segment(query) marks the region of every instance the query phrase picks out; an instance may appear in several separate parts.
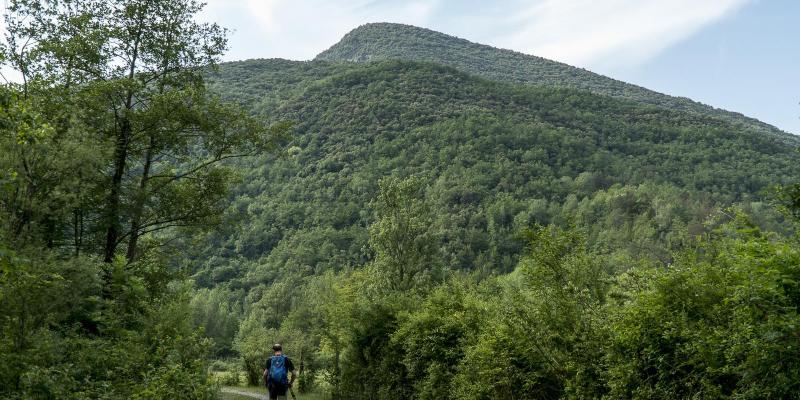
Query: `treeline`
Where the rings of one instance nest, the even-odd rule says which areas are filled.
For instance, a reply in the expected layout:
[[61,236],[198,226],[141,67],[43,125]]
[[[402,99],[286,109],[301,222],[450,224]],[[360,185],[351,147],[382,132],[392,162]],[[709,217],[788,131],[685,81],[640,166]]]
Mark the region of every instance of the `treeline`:
[[192,0],[58,1],[13,0],[5,4],[5,38],[0,58],[4,70],[16,70],[20,81],[0,86],[0,397],[6,399],[134,399],[217,398],[217,389],[206,373],[211,343],[189,318],[192,283],[176,265],[174,241],[217,223],[234,173],[220,161],[270,149],[286,128],[267,128],[206,90],[202,73],[217,62],[225,46],[225,30],[214,24],[196,24],[194,17],[202,5]]
[[[797,391],[797,248],[793,222],[800,212],[794,137],[764,134],[751,125],[563,88],[520,86],[486,80],[430,62],[389,61],[369,64],[259,60],[215,66],[226,45],[224,29],[193,20],[201,5],[193,0],[69,0],[62,1],[10,0],[0,61],[23,78],[0,89],[0,398],[215,398],[217,386],[209,376],[209,356],[221,359],[215,366],[242,371],[256,385],[271,342],[281,341],[303,370],[299,390],[321,390],[343,398],[673,398],[688,397],[785,398]],[[785,185],[775,195],[778,211],[760,195],[772,185]]]
[[[255,115],[295,121],[293,141],[284,154],[258,157],[237,164],[245,182],[235,188],[226,212],[225,229],[214,231],[205,245],[185,247],[199,284],[208,288],[229,281],[242,290],[270,283],[287,268],[317,272],[353,265],[363,265],[371,255],[363,251],[367,226],[375,221],[369,202],[378,195],[377,182],[384,176],[424,175],[436,223],[445,234],[443,242],[448,268],[507,272],[514,268],[521,247],[513,237],[532,223],[564,225],[561,216],[570,216],[572,210],[598,192],[645,185],[655,192],[662,189],[675,194],[659,206],[666,208],[671,200],[694,209],[676,216],[684,224],[700,224],[709,208],[717,204],[760,202],[760,192],[771,184],[785,183],[800,174],[793,139],[768,136],[712,118],[640,105],[573,90],[519,87],[484,80],[438,65],[394,61],[369,64],[342,64],[256,60],[223,65],[211,79],[213,88],[229,101],[241,94],[245,106]],[[659,213],[655,240],[661,248],[670,234],[673,215]],[[620,202],[623,215],[635,215],[641,207],[635,198]],[[587,218],[607,219],[609,215],[596,214]]]
[[[322,387],[338,398],[432,399],[569,398],[671,399],[678,398],[790,398],[800,390],[800,350],[797,346],[800,299],[800,255],[797,237],[760,230],[741,208],[719,210],[706,220],[703,233],[688,236],[682,250],[672,251],[668,263],[594,250],[586,228],[535,225],[522,234],[523,254],[512,272],[488,277],[446,268],[438,242],[442,238],[435,228],[420,179],[388,179],[381,181],[379,196],[375,200],[376,222],[369,227],[369,245],[376,255],[364,268],[346,268],[300,279],[288,276],[263,289],[261,300],[250,305],[232,344],[256,378],[265,352],[264,341],[280,340],[305,367],[300,388]],[[797,203],[797,190],[784,191],[785,204]],[[219,296],[221,287],[212,290]]]

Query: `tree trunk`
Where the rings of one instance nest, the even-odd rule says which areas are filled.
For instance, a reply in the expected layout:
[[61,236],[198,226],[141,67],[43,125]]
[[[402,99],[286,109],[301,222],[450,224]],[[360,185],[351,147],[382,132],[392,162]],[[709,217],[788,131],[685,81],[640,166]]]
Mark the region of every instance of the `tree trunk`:
[[299,369],[298,386],[299,392],[304,393],[306,390],[305,371],[305,367],[303,358],[303,354],[302,350],[301,350],[299,358]]
[[83,230],[84,232],[83,223],[83,210],[77,207],[73,212],[73,240],[75,251],[75,256],[78,257],[82,246],[83,238]]
[[[130,89],[126,92],[123,114],[120,120],[120,126],[116,140],[114,155],[114,173],[107,202],[107,227],[104,260],[108,264],[113,261],[120,235],[120,204],[122,181],[126,167],[129,146],[133,131],[129,113],[133,110],[133,102],[134,94]],[[133,80],[135,76],[143,25],[141,13],[133,45],[131,61],[128,67],[128,79]]]
[[120,234],[120,203],[122,180],[126,166],[128,148],[129,140],[132,128],[128,117],[124,116],[121,122],[114,153],[114,168],[109,195],[107,199],[107,226],[104,256],[104,261],[108,263],[112,262],[114,257]]
[[[107,215],[108,221],[104,257],[106,263],[112,262],[114,257],[120,234],[120,204],[122,180],[126,167],[128,148],[132,135],[133,128],[128,113],[132,111],[133,93],[128,89],[118,133],[114,154],[115,169],[107,202],[108,210]],[[141,38],[141,27],[140,25],[134,42],[132,58],[129,66],[128,79],[132,80],[135,76],[139,45]]]
[[133,212],[131,223],[130,237],[127,250],[127,258],[128,262],[132,262],[136,256],[137,244],[140,236],[141,220],[147,196],[147,185],[151,168],[155,142],[154,136],[151,135],[145,157],[145,161],[139,187],[139,193],[137,194],[136,203]]

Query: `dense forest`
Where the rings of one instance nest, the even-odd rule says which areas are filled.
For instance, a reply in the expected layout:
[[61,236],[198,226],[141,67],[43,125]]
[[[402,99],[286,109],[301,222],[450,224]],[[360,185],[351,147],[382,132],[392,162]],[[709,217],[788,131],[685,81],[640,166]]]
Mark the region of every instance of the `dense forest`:
[[767,133],[779,134],[778,130],[769,125],[743,115],[715,108],[684,98],[668,96],[638,86],[613,79],[582,69],[539,57],[479,44],[431,30],[402,24],[384,23],[370,23],[362,26],[345,35],[340,42],[318,55],[316,60],[342,61],[373,61],[395,59],[429,61],[457,68],[466,72],[497,81],[521,84],[536,84],[556,87],[573,88],[673,109],[711,115],[736,123],[749,126]]
[[552,61],[476,44],[412,26],[373,23],[356,29],[313,61],[255,60],[218,64],[226,46],[226,29],[193,19],[203,5],[192,0],[63,1],[10,0],[1,61],[24,79],[0,86],[0,398],[215,399],[221,385],[259,385],[271,344],[281,342],[300,370],[297,392],[346,399],[556,399],[793,398],[800,390],[800,248],[796,229],[800,220],[800,139],[759,121],[651,91]]

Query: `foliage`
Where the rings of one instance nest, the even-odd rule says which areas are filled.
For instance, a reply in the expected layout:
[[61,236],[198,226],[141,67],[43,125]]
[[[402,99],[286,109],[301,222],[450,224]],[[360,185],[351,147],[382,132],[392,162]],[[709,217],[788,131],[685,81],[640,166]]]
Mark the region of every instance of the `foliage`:
[[[4,259],[5,268],[0,283],[0,326],[3,338],[0,342],[0,396],[6,398],[174,398],[178,392],[183,398],[214,399],[214,388],[207,380],[205,366],[210,342],[194,329],[188,317],[186,285],[172,285],[164,289],[150,286],[139,271],[127,269],[121,262],[110,266],[91,258],[80,257],[63,260],[48,253],[43,256],[34,251],[25,250],[13,259]],[[110,274],[111,283],[104,285],[104,277]],[[137,269],[150,267],[140,264]]]
[[477,283],[471,277],[454,275],[431,291],[381,296],[370,295],[368,271],[324,278],[327,284],[306,286],[311,297],[330,292],[332,283],[335,295],[303,311],[303,316],[318,321],[310,333],[329,337],[319,342],[322,354],[335,339],[337,362],[320,363],[315,367],[342,369],[331,391],[344,398],[687,398],[786,398],[797,391],[798,354],[796,346],[798,257],[796,242],[756,229],[739,211],[733,211],[737,216],[674,257],[674,263],[667,266],[652,262],[633,263],[620,273],[615,258],[590,252],[580,231],[538,226],[528,232],[528,250],[513,273]]
[[436,245],[438,241],[431,229],[433,219],[424,202],[419,198],[422,187],[420,180],[411,178],[401,181],[389,178],[379,182],[380,192],[374,206],[377,213],[377,220],[370,228],[370,244],[376,253],[374,263],[371,267],[380,282],[378,284],[392,291],[404,291],[413,288],[420,288],[437,280],[439,264]]
[[[21,72],[24,82],[0,86],[0,398],[215,398],[217,385],[208,372],[209,356],[235,358],[234,373],[215,381],[235,381],[241,369],[250,384],[259,386],[271,343],[281,342],[300,370],[299,391],[321,390],[343,399],[656,398],[790,398],[800,390],[800,354],[797,349],[799,257],[791,219],[797,216],[797,140],[757,121],[666,96],[552,62],[477,45],[416,28],[386,24],[361,27],[315,61],[255,60],[215,66],[225,46],[224,29],[194,21],[201,4],[192,0],[10,1],[2,63]],[[768,185],[779,185],[780,214],[758,198]],[[285,151],[273,153],[291,128],[295,134]]]
[[[225,47],[225,31],[216,25],[194,22],[202,4],[192,0],[149,1],[67,0],[63,1],[13,0],[4,7],[4,41],[0,63],[22,75],[22,82],[0,85],[0,398],[216,399],[216,386],[208,379],[206,367],[213,344],[195,324],[201,312],[189,310],[191,283],[184,282],[168,243],[218,222],[233,175],[221,161],[273,148],[289,125],[266,126],[206,90],[203,72],[214,65]],[[227,350],[240,316],[229,323],[222,321],[212,333]],[[205,303],[206,313],[235,306],[219,298]]]
[[[104,0],[62,1],[16,0],[9,3],[6,19],[6,65],[19,71],[24,81],[17,88],[17,111],[33,107],[42,118],[32,115],[34,133],[20,124],[6,128],[17,131],[18,140],[4,148],[12,157],[3,169],[21,177],[39,172],[39,164],[49,172],[55,167],[39,161],[50,148],[42,148],[51,142],[57,151],[80,147],[79,158],[58,157],[59,162],[76,161],[76,166],[64,165],[70,173],[83,168],[88,176],[74,174],[83,186],[70,189],[71,195],[86,203],[63,204],[61,216],[36,213],[36,219],[44,219],[45,238],[68,242],[76,251],[102,252],[105,262],[111,262],[123,245],[128,261],[136,259],[143,241],[166,229],[203,225],[216,219],[230,179],[225,169],[219,167],[221,161],[271,148],[288,127],[279,125],[270,130],[244,114],[238,108],[222,102],[205,90],[202,68],[213,67],[226,47],[225,30],[214,24],[194,22],[194,16],[203,6],[195,0],[141,1],[120,2]],[[49,186],[32,187],[29,177],[26,197],[5,199],[12,213],[15,237],[35,227],[30,204],[39,196],[47,197]]]
[[[474,342],[483,321],[483,316],[487,311],[485,303],[480,300],[482,295],[491,295],[486,289],[482,290],[467,279],[454,279],[438,287],[425,299],[419,310],[400,314],[401,321],[397,329],[391,336],[392,341],[398,344],[404,351],[402,362],[408,372],[408,383],[414,390],[416,397],[423,399],[437,399],[446,398],[457,389],[452,380],[459,371],[460,364],[464,357],[465,348]],[[467,367],[464,375],[475,373],[475,369]]]
[[693,252],[686,254],[667,270],[655,270],[644,276],[622,275],[629,289],[621,306],[612,310],[609,321],[614,334],[608,355],[611,398],[668,398],[691,397],[714,398],[786,398],[797,392],[799,352],[796,343],[798,318],[797,283],[800,260],[796,245],[762,233],[739,217],[715,233],[716,237],[704,242]]
[[486,275],[513,270],[524,247],[516,233],[534,223],[568,225],[571,221],[587,229],[587,245],[604,252],[625,252],[626,256],[654,258],[668,263],[671,250],[679,249],[690,236],[704,232],[703,221],[718,206],[738,201],[753,209],[767,229],[782,229],[781,220],[767,207],[750,207],[749,203],[759,203],[758,193],[772,182],[786,182],[799,173],[792,146],[779,139],[716,119],[645,106],[572,90],[515,86],[485,81],[448,68],[427,64],[395,61],[365,64],[335,64],[319,61],[300,63],[278,60],[255,60],[224,65],[208,79],[224,99],[233,99],[243,92],[253,113],[296,121],[292,155],[260,157],[258,161],[237,164],[246,179],[236,187],[226,214],[227,229],[210,233],[205,245],[187,246],[194,272],[204,286],[226,283],[245,288],[267,284],[287,273],[313,274],[366,264],[371,260],[366,229],[376,218],[373,200],[379,195],[378,181],[387,176],[420,179],[446,270],[482,270]]
[[[498,299],[484,302],[488,311],[480,322],[477,340],[465,347],[465,354],[459,365],[460,370],[450,395],[459,398],[563,398],[569,385],[573,391],[580,390],[586,377],[599,374],[597,362],[601,353],[594,348],[600,341],[596,330],[608,285],[607,273],[602,259],[590,256],[585,250],[582,238],[578,232],[561,230],[551,226],[547,228],[537,227],[528,233],[529,251],[515,272],[499,283]],[[595,397],[599,393],[580,393],[580,397]]]
[[773,200],[775,200],[779,209],[790,216],[796,222],[800,222],[800,183],[795,182],[789,184],[776,186],[772,188],[773,196]]
[[606,77],[586,70],[543,58],[475,43],[445,34],[414,26],[391,23],[370,23],[361,26],[348,33],[337,43],[317,56],[314,60],[369,62],[390,60],[429,61],[448,66],[495,81],[554,87],[573,88],[622,99],[626,99],[681,111],[714,116],[732,123],[744,124],[765,134],[780,135],[780,131],[771,126],[736,113],[721,110],[684,98],[668,96],[645,88]]
[[[303,337],[301,347],[314,385],[342,398],[485,398],[546,393],[553,398],[597,398],[610,395],[606,345],[610,340],[608,293],[621,295],[613,280],[618,274],[668,266],[727,219],[721,206],[737,202],[762,229],[788,235],[793,231],[782,216],[759,199],[759,192],[773,182],[787,182],[798,173],[793,138],[764,134],[757,128],[715,115],[687,113],[564,88],[517,86],[480,79],[456,70],[428,63],[392,61],[359,64],[318,61],[253,60],[224,64],[208,78],[223,99],[239,101],[255,115],[296,121],[292,146],[283,156],[267,155],[253,162],[233,162],[246,179],[234,191],[225,217],[226,227],[210,234],[204,243],[185,247],[189,266],[202,286],[244,290],[244,318],[255,313],[265,331],[252,334],[253,349],[280,330],[292,330]],[[397,278],[402,267],[425,272],[411,280]],[[239,337],[248,337],[249,322],[240,324]],[[527,236],[519,233],[536,224],[544,225]]]
[[203,327],[205,336],[214,340],[214,355],[218,357],[231,356],[229,352],[243,315],[242,307],[238,300],[242,297],[240,293],[232,292],[222,287],[217,287],[213,289],[201,289],[195,292],[189,304],[192,315],[194,325]]

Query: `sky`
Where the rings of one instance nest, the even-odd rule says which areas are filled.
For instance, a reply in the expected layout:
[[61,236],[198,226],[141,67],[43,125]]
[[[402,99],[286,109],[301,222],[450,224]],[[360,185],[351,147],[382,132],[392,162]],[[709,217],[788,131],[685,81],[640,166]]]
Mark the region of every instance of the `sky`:
[[[350,30],[368,22],[398,22],[424,27],[481,43],[556,60],[667,94],[684,97],[760,119],[791,133],[800,134],[800,20],[800,0],[406,0],[203,0],[208,3],[198,19],[216,22],[231,30],[226,61],[254,58],[282,58],[307,61],[334,44]],[[13,75],[6,70],[1,70],[7,76]]]
[[350,30],[368,22],[397,22],[420,26],[478,42],[560,61],[671,95],[688,97],[694,100],[754,117],[792,133],[800,133],[800,1],[788,0],[409,0],[206,0],[208,4],[200,18],[232,29],[226,60],[257,58],[282,58],[307,61],[335,43]]

